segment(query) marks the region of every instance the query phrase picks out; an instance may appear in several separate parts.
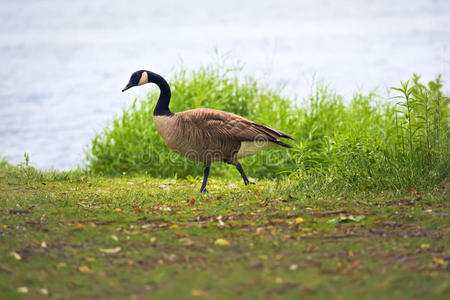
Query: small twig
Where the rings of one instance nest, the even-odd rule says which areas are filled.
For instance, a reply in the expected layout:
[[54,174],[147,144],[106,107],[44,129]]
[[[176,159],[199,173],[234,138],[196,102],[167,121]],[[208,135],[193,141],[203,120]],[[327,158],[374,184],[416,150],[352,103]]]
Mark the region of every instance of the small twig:
[[330,215],[343,214],[348,212],[345,210],[337,210],[335,211],[313,211],[313,214],[316,215],[323,216]]
[[29,209],[10,209],[9,212],[11,214],[32,214],[33,212]]

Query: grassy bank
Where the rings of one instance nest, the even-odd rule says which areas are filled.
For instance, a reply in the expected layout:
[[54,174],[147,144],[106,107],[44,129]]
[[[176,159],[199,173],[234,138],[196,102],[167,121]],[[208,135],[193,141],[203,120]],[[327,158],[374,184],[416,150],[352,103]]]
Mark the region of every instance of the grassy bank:
[[[242,164],[250,177],[259,178],[273,178],[280,174],[289,174],[296,185],[296,189],[335,190],[339,193],[354,190],[406,190],[412,188],[428,188],[447,179],[450,167],[449,120],[449,99],[443,95],[440,77],[425,84],[415,75],[408,81],[393,89],[391,95],[383,97],[376,93],[356,94],[350,99],[346,99],[325,86],[317,85],[310,96],[300,101],[284,97],[279,89],[273,89],[250,78],[241,78],[242,68],[220,64],[203,67],[192,71],[180,70],[168,79],[173,90],[171,108],[176,112],[199,107],[208,107],[236,113],[257,122],[290,133],[296,140],[290,142],[296,147],[292,150],[276,148],[242,160]],[[169,150],[154,128],[152,114],[159,92],[156,87],[144,100],[136,101],[94,138],[87,152],[88,169],[93,173],[109,176],[121,176],[125,174],[170,178],[177,177],[182,178],[201,176],[203,166],[188,160]],[[238,179],[239,175],[233,167],[222,164],[215,164],[212,171],[213,176]]]
[[198,194],[198,181],[124,176],[112,179],[73,173],[43,173],[27,167],[13,167],[3,163],[0,168],[0,299],[29,298],[128,298],[175,299],[272,298],[295,299],[300,298],[368,299],[399,298],[440,299],[449,294],[450,224],[448,201],[449,183],[424,191],[411,190],[398,194],[389,191],[340,194],[337,198],[333,192],[317,197],[307,192],[292,188],[293,184],[286,179],[278,181],[258,180],[256,186],[244,187],[240,181],[212,178],[207,195]]

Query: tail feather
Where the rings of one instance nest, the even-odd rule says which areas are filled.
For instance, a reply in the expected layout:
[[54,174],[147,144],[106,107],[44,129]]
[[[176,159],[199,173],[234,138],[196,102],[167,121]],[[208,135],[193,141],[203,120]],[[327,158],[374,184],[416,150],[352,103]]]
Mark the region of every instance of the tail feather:
[[288,148],[293,148],[293,146],[277,140],[272,142],[274,143],[281,146]]
[[280,138],[281,137],[290,139],[295,140],[290,135],[284,132],[270,128],[261,124],[253,123],[253,125],[261,131],[276,139]]

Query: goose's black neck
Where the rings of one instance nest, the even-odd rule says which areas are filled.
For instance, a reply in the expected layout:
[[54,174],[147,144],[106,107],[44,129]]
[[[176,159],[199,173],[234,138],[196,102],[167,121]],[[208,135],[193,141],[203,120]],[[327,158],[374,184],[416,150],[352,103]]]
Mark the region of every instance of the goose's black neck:
[[166,80],[161,76],[155,73],[148,71],[148,78],[149,82],[152,82],[159,86],[160,91],[160,95],[158,101],[154,110],[153,115],[157,116],[164,115],[172,115],[172,113],[169,109],[169,104],[171,96],[171,92],[170,87]]

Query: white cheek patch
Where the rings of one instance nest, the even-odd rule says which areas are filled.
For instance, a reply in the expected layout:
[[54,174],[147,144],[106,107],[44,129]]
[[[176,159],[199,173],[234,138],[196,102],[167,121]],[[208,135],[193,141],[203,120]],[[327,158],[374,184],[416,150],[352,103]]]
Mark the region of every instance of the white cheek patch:
[[142,85],[148,83],[148,76],[147,72],[142,72],[141,77],[138,83],[138,85]]

